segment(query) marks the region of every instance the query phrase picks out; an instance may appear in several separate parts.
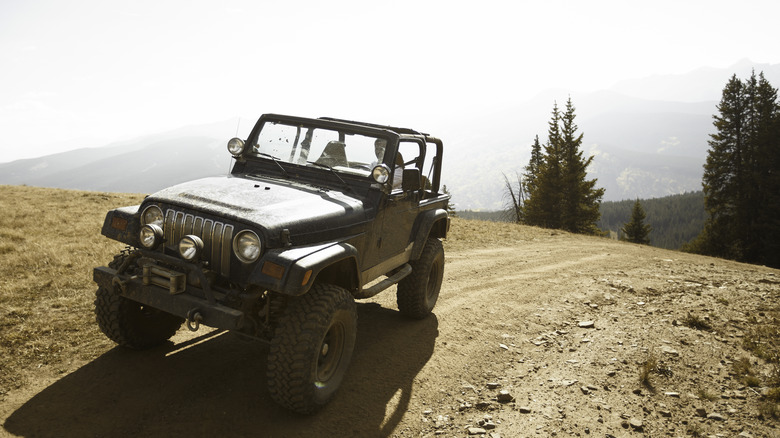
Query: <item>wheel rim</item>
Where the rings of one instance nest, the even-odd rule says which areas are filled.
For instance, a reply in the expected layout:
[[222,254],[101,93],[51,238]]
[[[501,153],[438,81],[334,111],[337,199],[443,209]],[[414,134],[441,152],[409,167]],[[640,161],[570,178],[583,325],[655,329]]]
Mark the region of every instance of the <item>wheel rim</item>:
[[323,384],[333,377],[339,367],[344,347],[346,330],[342,323],[338,322],[332,325],[328,330],[321,344],[318,352],[317,371],[317,384]]
[[426,300],[429,302],[437,298],[438,294],[439,270],[439,266],[437,263],[433,263],[430,270],[426,286]]

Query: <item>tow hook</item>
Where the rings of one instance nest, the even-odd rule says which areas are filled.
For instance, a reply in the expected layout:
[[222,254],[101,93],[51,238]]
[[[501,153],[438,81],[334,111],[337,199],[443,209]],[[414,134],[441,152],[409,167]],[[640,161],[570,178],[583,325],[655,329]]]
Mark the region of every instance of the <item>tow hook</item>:
[[194,332],[198,331],[200,323],[204,320],[198,309],[191,309],[187,315],[186,322],[186,326],[189,330]]
[[130,280],[134,280],[138,276],[133,276],[125,280],[123,280],[118,276],[120,275],[115,275],[112,279],[112,285],[117,289],[119,289],[121,295],[126,293],[126,285]]
[[125,293],[125,286],[126,282],[121,280],[118,276],[114,276],[112,280],[112,285],[120,291],[120,294]]

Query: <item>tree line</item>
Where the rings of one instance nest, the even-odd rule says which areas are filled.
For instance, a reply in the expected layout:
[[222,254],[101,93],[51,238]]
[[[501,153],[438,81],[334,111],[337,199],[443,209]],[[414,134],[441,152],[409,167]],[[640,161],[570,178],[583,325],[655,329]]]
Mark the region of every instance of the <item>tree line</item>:
[[[596,224],[600,235],[628,240],[622,230],[632,219],[635,205],[638,201],[646,215],[640,223],[651,228],[648,234],[649,240],[649,245],[667,249],[678,250],[697,237],[703,228],[706,217],[704,205],[704,195],[702,191],[698,191],[658,198],[616,201],[605,201],[600,204],[600,217]],[[501,222],[514,222],[512,215],[507,211],[483,211],[459,210],[457,215],[465,219],[483,220]]]
[[599,229],[621,239],[628,240],[622,230],[631,221],[635,204],[639,202],[646,216],[640,223],[651,227],[648,236],[650,245],[661,248],[678,250],[696,238],[703,228],[706,217],[704,205],[704,195],[702,191],[698,191],[650,199],[614,201],[607,201],[602,203],[600,208],[601,216],[597,224]]
[[767,81],[761,72],[757,77],[754,71],[749,79],[741,80],[733,75],[723,90],[717,113],[713,117],[716,131],[708,142],[710,147],[704,168],[703,187],[707,219],[700,235],[685,250],[697,253],[780,268],[780,107],[776,89]]
[[[717,113],[713,116],[716,132],[710,135],[708,155],[704,167],[701,194],[684,194],[665,202],[663,215],[658,213],[655,202],[635,200],[630,208],[626,205],[602,206],[603,188],[596,188],[597,179],[587,179],[587,169],[594,157],[583,157],[581,149],[583,136],[575,122],[575,109],[569,97],[563,112],[554,104],[545,144],[541,143],[537,134],[532,147],[529,163],[511,179],[504,174],[505,192],[510,220],[517,223],[589,234],[604,234],[604,230],[619,230],[627,240],[669,248],[742,261],[780,267],[780,107],[776,89],[760,74],[753,73],[749,79],[741,80],[733,75],[723,90]],[[617,222],[627,220],[619,228]],[[623,215],[630,210],[630,216]]]

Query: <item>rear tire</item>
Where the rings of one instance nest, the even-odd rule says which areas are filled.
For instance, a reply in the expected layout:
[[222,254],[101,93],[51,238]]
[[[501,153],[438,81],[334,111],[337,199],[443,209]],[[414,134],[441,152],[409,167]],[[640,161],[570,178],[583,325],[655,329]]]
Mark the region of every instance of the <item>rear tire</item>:
[[110,339],[122,346],[134,349],[146,349],[159,345],[171,338],[180,327],[184,319],[125,298],[111,290],[101,287],[96,290],[95,310],[97,322],[102,332]]
[[409,263],[412,267],[412,273],[401,281],[397,287],[397,304],[400,312],[405,316],[416,319],[422,319],[431,313],[437,301],[443,280],[444,266],[444,251],[442,242],[436,238],[429,238],[426,243],[419,259]]
[[354,349],[357,327],[357,313],[354,299],[345,289],[331,284],[315,284],[308,293],[289,301],[272,340],[268,356],[267,380],[270,394],[277,403],[296,412],[307,414],[317,411],[331,400],[344,378]]

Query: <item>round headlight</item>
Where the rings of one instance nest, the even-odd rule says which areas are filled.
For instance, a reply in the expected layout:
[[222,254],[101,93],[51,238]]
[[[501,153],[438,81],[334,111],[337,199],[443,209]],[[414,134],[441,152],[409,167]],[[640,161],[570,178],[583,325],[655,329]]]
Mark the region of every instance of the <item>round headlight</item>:
[[142,213],[141,220],[142,225],[150,224],[154,224],[161,225],[163,222],[163,215],[162,211],[157,205],[151,205],[146,207]]
[[240,156],[244,152],[245,142],[239,138],[232,138],[227,145],[228,151],[234,156]]
[[140,242],[142,246],[148,249],[155,249],[162,243],[163,239],[163,232],[162,228],[158,225],[154,224],[145,224],[141,229],[139,234]]
[[243,263],[252,263],[258,259],[262,251],[262,245],[260,239],[257,234],[249,230],[244,230],[236,235],[233,242],[233,248],[236,255]]
[[382,164],[374,167],[372,171],[372,178],[378,183],[382,184],[386,183],[389,179],[390,171],[386,165]]
[[198,236],[192,235],[187,235],[182,238],[179,244],[178,249],[181,256],[186,260],[194,260],[198,258],[203,251],[204,245],[203,241]]

